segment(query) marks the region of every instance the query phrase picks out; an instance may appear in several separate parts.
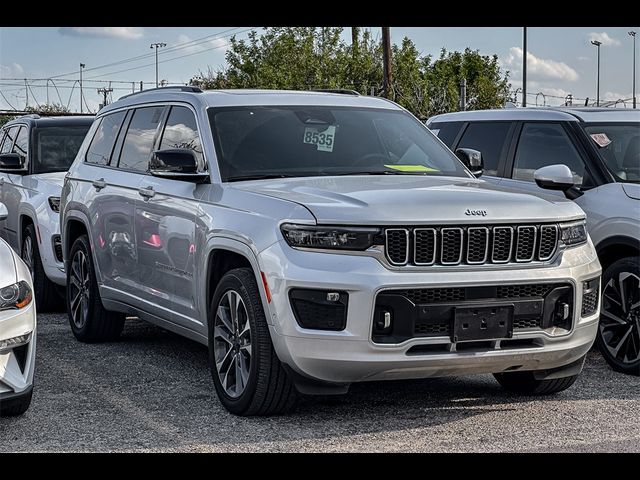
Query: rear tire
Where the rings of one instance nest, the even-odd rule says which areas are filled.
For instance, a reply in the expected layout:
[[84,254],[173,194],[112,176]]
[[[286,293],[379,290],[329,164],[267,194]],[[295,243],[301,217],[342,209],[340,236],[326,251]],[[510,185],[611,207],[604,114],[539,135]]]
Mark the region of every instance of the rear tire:
[[549,395],[558,393],[565,390],[573,385],[577,379],[579,375],[575,375],[553,379],[537,380],[534,376],[534,372],[528,371],[523,372],[518,372],[496,373],[494,376],[500,385],[507,390],[518,394],[535,395]]
[[599,349],[607,363],[616,371],[628,374],[640,376],[640,257],[627,257],[614,262],[605,269],[602,279],[602,302],[600,319],[596,341]]
[[29,269],[31,273],[33,284],[37,310],[41,312],[59,311],[64,308],[64,299],[59,295],[58,286],[49,280],[44,270],[39,250],[35,228],[33,224],[29,224],[24,228],[22,239],[21,257]]
[[76,339],[82,342],[91,343],[116,340],[123,330],[125,318],[123,313],[107,311],[103,306],[98,288],[94,270],[91,249],[87,235],[81,235],[73,244],[69,256],[70,260],[67,272],[67,310],[71,328]]
[[31,388],[27,393],[7,400],[0,401],[0,417],[7,417],[18,416],[24,414],[28,409],[32,400],[33,391]]
[[[215,291],[211,304],[209,323],[209,347],[210,367],[216,391],[221,402],[227,410],[236,415],[248,416],[253,415],[271,415],[285,413],[293,407],[297,396],[297,392],[274,351],[257,284],[252,270],[248,268],[237,268],[224,275]],[[232,305],[236,305],[234,314],[232,310]]]

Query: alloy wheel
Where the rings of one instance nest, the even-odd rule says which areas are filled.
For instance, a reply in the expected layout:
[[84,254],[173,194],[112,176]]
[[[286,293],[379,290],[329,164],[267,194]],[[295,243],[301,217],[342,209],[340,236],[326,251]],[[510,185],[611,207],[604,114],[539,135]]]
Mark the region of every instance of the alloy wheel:
[[87,262],[87,257],[83,251],[78,250],[73,257],[71,265],[69,289],[68,293],[70,301],[69,306],[72,319],[75,326],[80,330],[86,324],[88,316],[90,292],[90,285],[89,272]]
[[603,291],[603,303],[599,326],[601,335],[605,345],[610,354],[620,362],[627,364],[636,362],[640,357],[640,278],[635,274],[623,271],[618,274],[617,278],[612,277],[606,285]]
[[214,324],[213,338],[214,344],[214,357],[219,380],[226,394],[233,398],[239,397],[244,391],[247,385],[251,368],[251,327],[246,307],[239,293],[233,290],[228,290],[221,298],[218,304]]

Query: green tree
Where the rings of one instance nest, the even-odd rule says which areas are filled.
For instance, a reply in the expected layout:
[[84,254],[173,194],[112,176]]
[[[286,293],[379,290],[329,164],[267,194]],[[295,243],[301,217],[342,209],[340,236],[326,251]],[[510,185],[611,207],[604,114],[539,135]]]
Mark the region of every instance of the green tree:
[[[343,28],[329,27],[268,27],[260,34],[253,30],[246,40],[232,37],[226,55],[227,67],[216,72],[209,67],[206,73],[201,72],[192,78],[191,84],[205,89],[238,88],[289,89],[302,90],[328,88],[345,88],[355,90],[362,94],[380,95],[382,87],[383,65],[381,41],[373,38],[370,31],[354,31],[353,45],[342,40]],[[400,44],[392,47],[392,78],[391,98],[419,117],[425,118],[434,114],[459,110],[459,82],[464,77],[467,82],[467,109],[494,108],[503,106],[509,91],[508,74],[501,71],[496,55],[483,57],[477,50],[466,49],[462,52],[448,52],[443,48],[437,60],[421,54],[411,40],[405,37]]]
[[40,114],[49,115],[63,114],[70,113],[70,110],[66,106],[56,103],[52,103],[50,104],[44,104],[37,106],[30,106],[26,107],[25,111],[29,113],[36,113]]

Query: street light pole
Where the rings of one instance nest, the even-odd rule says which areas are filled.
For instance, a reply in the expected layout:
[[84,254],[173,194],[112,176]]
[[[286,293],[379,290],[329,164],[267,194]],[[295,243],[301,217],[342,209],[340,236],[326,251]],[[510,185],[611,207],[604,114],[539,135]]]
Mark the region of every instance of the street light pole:
[[80,113],[83,113],[83,93],[82,74],[82,69],[86,67],[84,63],[80,63],[80,80],[79,84],[80,88]]
[[527,27],[523,27],[523,49],[522,80],[522,107],[526,107],[526,100],[527,92],[526,88],[527,80]]
[[600,47],[602,43],[602,42],[595,40],[591,40],[591,44],[597,47],[597,83],[596,102],[596,106],[598,106],[599,108],[600,90]]
[[633,84],[632,89],[633,104],[633,108],[636,109],[636,31],[629,31],[628,33],[633,39],[633,81],[632,79]]
[[155,48],[155,71],[156,83],[156,87],[157,89],[159,85],[158,78],[158,48],[166,47],[166,43],[159,42],[157,43],[152,43],[150,46],[151,49]]

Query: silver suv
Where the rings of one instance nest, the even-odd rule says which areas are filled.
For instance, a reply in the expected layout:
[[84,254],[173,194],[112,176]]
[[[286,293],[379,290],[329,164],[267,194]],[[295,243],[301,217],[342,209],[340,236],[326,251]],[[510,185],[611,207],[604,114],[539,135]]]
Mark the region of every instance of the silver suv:
[[452,150],[470,148],[482,151],[485,178],[492,183],[536,194],[549,192],[534,180],[535,169],[561,164],[571,171],[574,186],[564,191],[557,190],[555,194],[573,199],[587,214],[587,229],[593,241],[603,268],[603,305],[597,342],[605,358],[615,370],[640,376],[640,110],[609,108],[534,108],[530,107],[453,113],[435,116],[428,120],[428,125]]
[[41,117],[35,114],[20,117],[9,122],[0,130],[0,202],[4,203],[8,211],[7,219],[0,222],[0,237],[7,241],[26,263],[32,275],[38,312],[57,310],[64,302],[63,288],[67,281],[63,264],[59,217],[60,194],[66,172],[76,156],[79,148],[93,121],[93,116],[76,116]]
[[[84,342],[112,340],[120,336],[126,316],[137,316],[208,346],[213,379],[220,401],[233,413],[247,415],[282,413],[292,405],[297,394],[344,394],[352,382],[493,372],[504,388],[529,394],[548,394],[567,389],[577,378],[597,330],[601,265],[585,229],[584,214],[576,204],[561,198],[509,193],[476,178],[421,122],[391,101],[344,92],[208,91],[181,86],[132,94],[101,110],[66,178],[61,201],[69,319],[74,336]],[[472,166],[478,152],[467,151]]]

